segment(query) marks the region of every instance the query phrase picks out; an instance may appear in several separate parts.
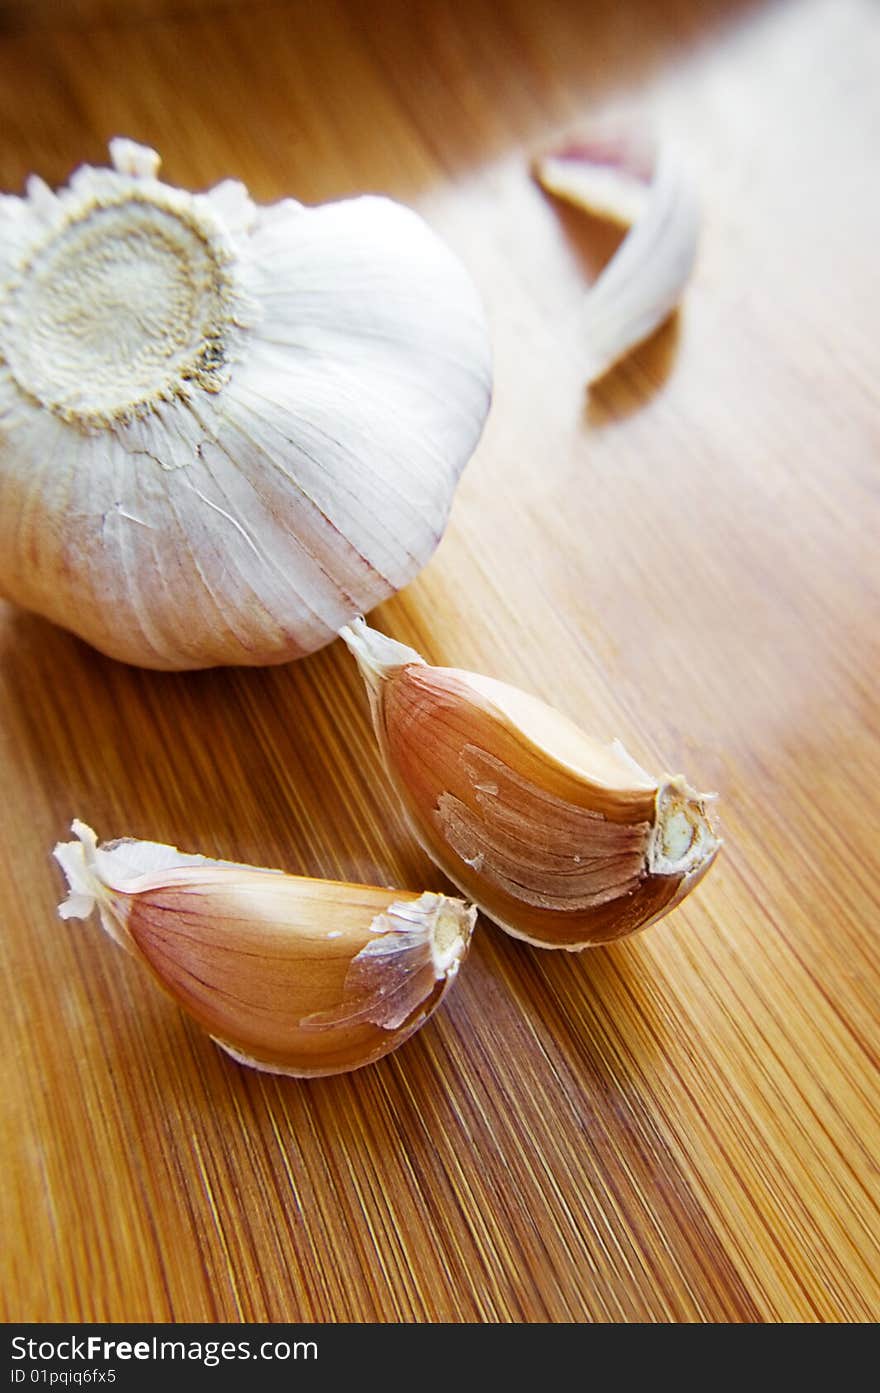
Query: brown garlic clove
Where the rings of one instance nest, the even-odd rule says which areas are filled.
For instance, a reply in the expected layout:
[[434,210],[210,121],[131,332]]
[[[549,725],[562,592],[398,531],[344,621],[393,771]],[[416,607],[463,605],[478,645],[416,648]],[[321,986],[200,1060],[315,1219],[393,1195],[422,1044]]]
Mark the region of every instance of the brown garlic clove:
[[306,1076],[334,1074],[370,1064],[399,1046],[425,1022],[442,999],[467,951],[477,911],[450,897],[296,877],[277,871],[186,855],[159,844],[122,839],[99,847],[92,830],[76,821],[71,827],[79,840],[57,846],[54,852],[68,879],[71,893],[58,910],[62,918],[86,918],[97,906],[104,929],[143,964],[164,989],[237,1061],[268,1072]]
[[360,619],[340,633],[356,657],[369,692],[374,723],[386,766],[417,839],[441,870],[494,921],[511,934],[537,946],[575,950],[611,941],[649,926],[680,902],[708,870],[721,844],[707,816],[708,795],[697,794],[681,776],[654,779],[633,761],[619,742],[606,747],[540,700],[494,679],[456,669],[430,666],[414,651],[372,630]]
[[585,296],[582,314],[582,333],[588,384],[599,380],[635,347],[649,337],[676,309],[695,265],[699,226],[699,209],[692,183],[674,150],[665,144],[659,149],[646,136],[630,131],[595,128],[548,151],[534,162],[533,173],[545,190],[593,214],[629,226],[628,235]]

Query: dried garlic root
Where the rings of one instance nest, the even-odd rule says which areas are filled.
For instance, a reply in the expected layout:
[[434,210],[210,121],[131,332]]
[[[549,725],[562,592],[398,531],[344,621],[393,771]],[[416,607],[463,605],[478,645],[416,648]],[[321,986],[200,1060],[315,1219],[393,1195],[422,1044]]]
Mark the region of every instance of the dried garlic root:
[[99,846],[91,828],[74,821],[75,841],[56,846],[54,854],[68,878],[70,893],[58,910],[62,918],[87,918],[97,907],[104,930],[146,967],[160,986],[239,1062],[268,1072],[301,1076],[329,1075],[369,1065],[399,1046],[425,1022],[443,998],[467,952],[477,911],[447,896],[301,878],[276,871],[183,854],[166,845],[125,839]]
[[575,950],[608,942],[649,926],[679,903],[705,874],[721,846],[706,813],[709,796],[695,792],[680,775],[655,780],[628,755],[619,741],[610,746],[597,742],[543,702],[502,682],[462,670],[430,666],[413,650],[370,629],[361,618],[340,633],[357,660],[368,690],[375,728],[386,766],[417,839],[441,870],[494,921],[511,934],[537,946]]

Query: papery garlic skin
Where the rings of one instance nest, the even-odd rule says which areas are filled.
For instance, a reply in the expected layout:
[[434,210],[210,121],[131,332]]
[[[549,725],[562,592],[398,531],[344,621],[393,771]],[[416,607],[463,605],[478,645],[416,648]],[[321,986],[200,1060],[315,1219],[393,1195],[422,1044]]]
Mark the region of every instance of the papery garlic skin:
[[698,794],[680,775],[656,780],[631,759],[619,742],[603,746],[540,700],[494,679],[456,669],[428,666],[416,651],[374,632],[361,619],[340,634],[356,657],[368,688],[374,724],[387,769],[417,838],[441,870],[494,921],[512,935],[540,947],[576,950],[606,943],[645,928],[678,904],[707,871],[721,846],[707,815],[708,795]]
[[93,830],[74,821],[76,841],[57,845],[54,854],[67,876],[71,892],[58,910],[62,918],[87,918],[97,907],[104,930],[148,969],[159,985],[237,1061],[267,1072],[307,1077],[339,1073],[371,1064],[400,1045],[428,1019],[451,985],[467,952],[477,911],[458,900],[441,895],[306,879],[277,871],[187,855],[160,844],[125,839],[99,847]]
[[405,585],[428,560],[442,535],[458,478],[479,438],[490,402],[491,372],[487,326],[476,290],[455,257],[415,213],[382,197],[365,197],[309,208],[290,200],[258,208],[242,184],[228,180],[202,195],[160,183],[156,152],[118,139],[110,144],[113,169],[82,167],[57,194],[32,177],[25,198],[0,197],[0,594],[67,627],[107,654],[143,666],[168,669],[287,661],[328,643],[342,624]]

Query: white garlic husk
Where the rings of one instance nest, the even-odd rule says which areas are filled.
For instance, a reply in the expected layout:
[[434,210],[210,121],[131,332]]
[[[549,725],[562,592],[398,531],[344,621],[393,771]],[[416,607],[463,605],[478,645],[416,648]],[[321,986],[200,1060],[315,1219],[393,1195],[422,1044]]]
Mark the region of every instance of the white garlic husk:
[[144,666],[170,669],[286,661],[322,646],[359,611],[369,609],[409,581],[428,560],[442,535],[459,474],[476,446],[490,404],[491,372],[487,326],[476,289],[455,257],[415,213],[385,198],[368,196],[311,208],[289,200],[258,208],[240,183],[228,181],[197,195],[158,181],[159,156],[127,140],[113,140],[110,169],[83,166],[57,194],[32,177],[25,198],[0,197],[0,595],[68,627],[106,654]]

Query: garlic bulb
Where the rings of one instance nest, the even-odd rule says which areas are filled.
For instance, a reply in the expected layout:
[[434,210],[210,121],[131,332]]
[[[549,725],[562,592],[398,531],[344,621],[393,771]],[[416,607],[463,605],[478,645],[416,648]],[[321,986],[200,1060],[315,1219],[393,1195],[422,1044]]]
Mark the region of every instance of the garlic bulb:
[[134,840],[116,841],[99,847],[91,828],[74,821],[75,841],[57,845],[54,854],[67,876],[71,892],[58,910],[62,918],[87,918],[96,906],[105,931],[143,964],[162,987],[237,1061],[270,1072],[308,1077],[337,1073],[372,1063],[399,1046],[425,1022],[442,999],[468,949],[476,911],[447,896],[307,879],[270,870],[180,853],[170,846]]
[[634,135],[596,130],[546,153],[534,162],[534,175],[545,190],[583,209],[630,227],[627,237],[584,298],[581,339],[584,343],[587,383],[596,382],[623,357],[652,334],[676,308],[695,264],[700,212],[691,182],[676,152],[666,144],[657,151]]
[[514,936],[541,947],[576,950],[614,940],[648,926],[677,905],[707,871],[721,845],[706,815],[707,796],[695,792],[680,775],[656,780],[634,762],[618,741],[609,747],[593,739],[540,700],[502,682],[462,670],[428,666],[416,651],[374,632],[361,619],[340,634],[357,659],[369,693],[374,724],[386,766],[417,839],[441,870],[495,922]]
[[126,140],[113,140],[111,169],[82,167],[59,194],[32,177],[25,198],[0,197],[0,594],[65,626],[111,656],[155,669],[282,662],[329,642],[343,623],[407,583],[430,557],[442,534],[457,480],[481,433],[490,398],[490,361],[486,323],[475,289],[456,259],[415,213],[379,196],[307,208],[292,200],[258,208],[240,183],[229,181],[196,195],[158,181],[159,156]]

